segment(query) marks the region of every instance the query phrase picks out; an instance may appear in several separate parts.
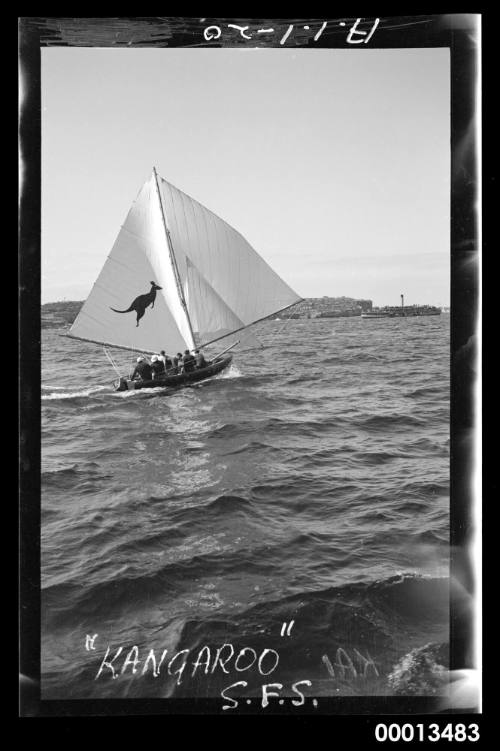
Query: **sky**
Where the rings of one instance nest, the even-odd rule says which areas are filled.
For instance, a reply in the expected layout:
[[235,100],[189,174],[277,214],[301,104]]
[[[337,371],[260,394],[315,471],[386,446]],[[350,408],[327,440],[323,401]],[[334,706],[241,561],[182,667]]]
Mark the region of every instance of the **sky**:
[[153,167],[167,180],[202,203],[236,228],[301,297],[343,296],[372,299],[375,305],[398,305],[402,293],[407,304],[449,304],[450,210],[450,74],[448,49],[150,49],[42,48],[42,302],[85,299],[100,271],[132,203]]

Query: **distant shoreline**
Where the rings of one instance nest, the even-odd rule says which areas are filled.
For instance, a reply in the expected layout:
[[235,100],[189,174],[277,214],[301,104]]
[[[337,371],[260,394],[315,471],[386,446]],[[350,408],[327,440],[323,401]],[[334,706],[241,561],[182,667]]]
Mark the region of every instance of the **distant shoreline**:
[[[384,306],[384,308],[374,308],[371,300],[358,300],[346,297],[332,298],[326,296],[319,298],[307,298],[300,302],[288,313],[283,313],[283,319],[294,319],[321,320],[337,318],[361,317],[361,313],[369,313],[384,310],[400,315],[400,308],[396,306]],[[64,300],[53,302],[43,303],[41,307],[42,321],[42,328],[59,328],[71,325],[74,321],[85,301]],[[405,306],[408,316],[412,315],[411,310],[420,309],[422,315],[426,315],[425,310],[439,310],[445,313],[449,313],[449,307],[433,306],[429,305],[415,306]],[[278,313],[269,317],[270,321],[275,319],[280,320],[282,316]]]

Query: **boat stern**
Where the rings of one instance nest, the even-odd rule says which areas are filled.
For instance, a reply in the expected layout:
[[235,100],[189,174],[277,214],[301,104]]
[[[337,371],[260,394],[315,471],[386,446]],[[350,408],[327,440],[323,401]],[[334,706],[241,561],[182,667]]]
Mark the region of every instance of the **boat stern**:
[[130,390],[135,390],[136,382],[132,380],[122,376],[115,384],[115,390],[118,392]]

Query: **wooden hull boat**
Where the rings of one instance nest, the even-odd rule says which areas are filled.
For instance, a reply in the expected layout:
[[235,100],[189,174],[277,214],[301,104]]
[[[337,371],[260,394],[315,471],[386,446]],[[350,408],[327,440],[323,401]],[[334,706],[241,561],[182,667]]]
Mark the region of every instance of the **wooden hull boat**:
[[119,381],[116,390],[121,391],[149,388],[176,388],[190,385],[191,384],[215,376],[230,366],[232,359],[232,355],[225,355],[216,358],[205,367],[186,373],[168,375],[161,379],[149,380],[132,380],[122,377]]

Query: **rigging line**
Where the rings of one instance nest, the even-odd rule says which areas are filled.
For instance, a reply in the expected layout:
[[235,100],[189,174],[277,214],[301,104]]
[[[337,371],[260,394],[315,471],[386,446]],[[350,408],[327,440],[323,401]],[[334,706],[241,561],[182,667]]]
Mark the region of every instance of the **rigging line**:
[[120,373],[112,357],[108,352],[105,345],[103,348],[104,353],[111,364],[117,375],[120,379]]
[[129,379],[132,379],[132,374],[134,370],[134,359],[136,356],[136,352],[135,352],[131,355],[131,359],[129,367]]
[[270,342],[268,346],[270,347],[274,346],[275,343],[277,338],[281,335],[286,325],[290,319],[290,315],[286,318],[285,318],[284,322],[277,331],[276,331],[272,334]]
[[[283,324],[277,332],[276,331],[275,337],[281,334],[284,329],[289,322],[292,314],[292,312],[290,311],[288,316],[285,320]],[[272,341],[274,342],[274,338]]]

